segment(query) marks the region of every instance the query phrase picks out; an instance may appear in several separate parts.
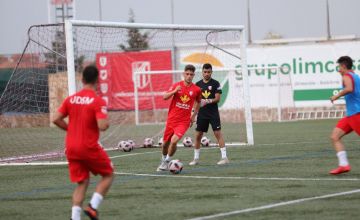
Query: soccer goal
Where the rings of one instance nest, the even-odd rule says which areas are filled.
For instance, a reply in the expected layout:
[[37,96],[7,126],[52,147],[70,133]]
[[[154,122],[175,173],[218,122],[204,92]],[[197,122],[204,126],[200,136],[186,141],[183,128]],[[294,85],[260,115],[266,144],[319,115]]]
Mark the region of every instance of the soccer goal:
[[[134,139],[137,146],[141,146],[145,137],[161,137],[164,119],[169,103],[160,99],[161,95],[175,82],[181,80],[181,72],[186,64],[194,64],[199,71],[203,63],[210,62],[214,68],[213,77],[220,82],[223,88],[223,99],[220,107],[224,133],[229,142],[234,143],[254,144],[251,115],[248,75],[243,73],[247,73],[244,26],[145,24],[108,22],[78,21],[74,20],[61,24],[32,26],[28,31],[29,39],[22,56],[7,85],[0,99],[0,162],[44,160],[63,155],[64,132],[51,125],[53,115],[65,97],[81,89],[81,71],[84,66],[92,64],[97,66],[100,72],[98,92],[108,104],[111,128],[101,136],[101,142],[106,149],[115,149],[120,140]],[[198,72],[195,81],[200,79],[202,73]],[[193,136],[193,130],[189,130],[189,136]]]

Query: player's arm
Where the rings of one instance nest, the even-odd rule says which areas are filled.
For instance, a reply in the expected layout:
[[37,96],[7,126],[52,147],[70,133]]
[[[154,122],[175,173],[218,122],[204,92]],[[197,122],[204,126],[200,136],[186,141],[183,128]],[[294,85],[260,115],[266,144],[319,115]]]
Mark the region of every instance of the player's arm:
[[198,113],[201,106],[200,107],[200,103],[197,99],[194,103],[192,114],[191,113],[190,127],[192,127],[192,126],[195,121],[195,119]]
[[163,97],[164,100],[168,100],[170,98],[176,93],[180,90],[181,90],[181,86],[179,85],[174,89],[169,91],[164,94]]
[[97,124],[100,131],[106,131],[109,127],[109,123],[108,119],[104,118],[106,119],[97,119]]
[[349,93],[353,92],[353,88],[354,88],[353,82],[350,76],[346,76],[346,75],[343,77],[343,81],[344,89],[342,90],[337,94],[331,97],[330,99],[332,103],[336,100],[343,96],[344,96]]
[[55,116],[52,122],[58,127],[66,131],[67,131],[67,129],[68,125],[64,119],[66,118],[66,116],[59,112],[57,112],[56,111]]

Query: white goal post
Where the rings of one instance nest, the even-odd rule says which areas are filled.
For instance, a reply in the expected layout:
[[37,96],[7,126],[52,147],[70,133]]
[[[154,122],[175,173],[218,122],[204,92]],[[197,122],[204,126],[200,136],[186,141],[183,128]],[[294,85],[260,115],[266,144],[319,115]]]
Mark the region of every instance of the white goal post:
[[[67,20],[65,23],[66,51],[67,62],[68,78],[68,83],[69,95],[75,93],[76,89],[75,77],[74,48],[74,32],[73,28],[79,26],[103,27],[122,28],[154,29],[164,29],[176,31],[179,30],[194,30],[201,31],[203,30],[220,31],[228,30],[233,31],[238,31],[240,35],[239,37],[240,41],[238,43],[239,55],[240,53],[239,62],[241,65],[242,73],[247,73],[246,50],[245,34],[244,30],[244,26],[236,25],[188,25],[166,24],[155,24],[133,23],[108,22],[92,21]],[[249,83],[249,78],[247,74],[243,74],[244,90],[244,110],[246,127],[247,145],[253,145],[254,143],[252,121],[251,108],[250,104]],[[223,53],[229,53],[225,49]],[[136,93],[136,88],[134,92]]]

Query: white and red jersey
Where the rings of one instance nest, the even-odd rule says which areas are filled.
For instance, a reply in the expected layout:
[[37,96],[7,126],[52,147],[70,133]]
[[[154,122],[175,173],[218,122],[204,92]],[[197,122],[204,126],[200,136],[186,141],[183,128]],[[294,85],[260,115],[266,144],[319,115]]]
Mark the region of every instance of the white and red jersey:
[[173,91],[176,87],[180,85],[181,86],[181,90],[180,90],[176,93],[174,95],[171,102],[168,113],[167,124],[178,123],[182,123],[186,124],[187,122],[189,125],[193,105],[195,101],[200,102],[201,98],[201,90],[199,87],[192,83],[190,85],[186,86],[183,80],[172,85],[168,91],[168,92]]
[[97,96],[94,90],[88,89],[83,89],[75,94],[66,98],[63,102],[61,106],[58,111],[65,116],[69,116],[68,128],[66,138],[66,153],[69,157],[71,155],[75,157],[79,156],[84,152],[92,149],[102,147],[99,143],[99,129],[97,123],[97,119],[103,119],[107,118],[107,109],[105,101],[101,97]]

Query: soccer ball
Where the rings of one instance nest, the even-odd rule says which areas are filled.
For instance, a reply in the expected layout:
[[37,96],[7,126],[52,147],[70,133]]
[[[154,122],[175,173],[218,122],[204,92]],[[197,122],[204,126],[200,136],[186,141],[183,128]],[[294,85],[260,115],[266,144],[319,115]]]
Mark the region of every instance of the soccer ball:
[[125,152],[129,152],[133,149],[132,148],[131,144],[127,141],[120,141],[118,145],[118,149],[119,149]]
[[132,149],[136,148],[135,147],[135,142],[134,141],[129,139],[129,140],[126,141],[131,145]]
[[208,147],[210,144],[210,139],[209,139],[205,136],[203,137],[202,137],[201,141],[201,145],[204,147]]
[[180,160],[176,159],[175,160],[171,160],[169,163],[169,171],[173,174],[178,174],[182,171],[183,167],[183,163]]
[[192,139],[190,137],[186,137],[183,139],[183,143],[184,147],[192,147],[193,145]]
[[145,138],[143,146],[145,147],[143,148],[149,148],[153,147],[154,143],[154,140],[151,138]]
[[163,137],[160,137],[158,141],[159,148],[160,147],[161,147],[163,143]]

